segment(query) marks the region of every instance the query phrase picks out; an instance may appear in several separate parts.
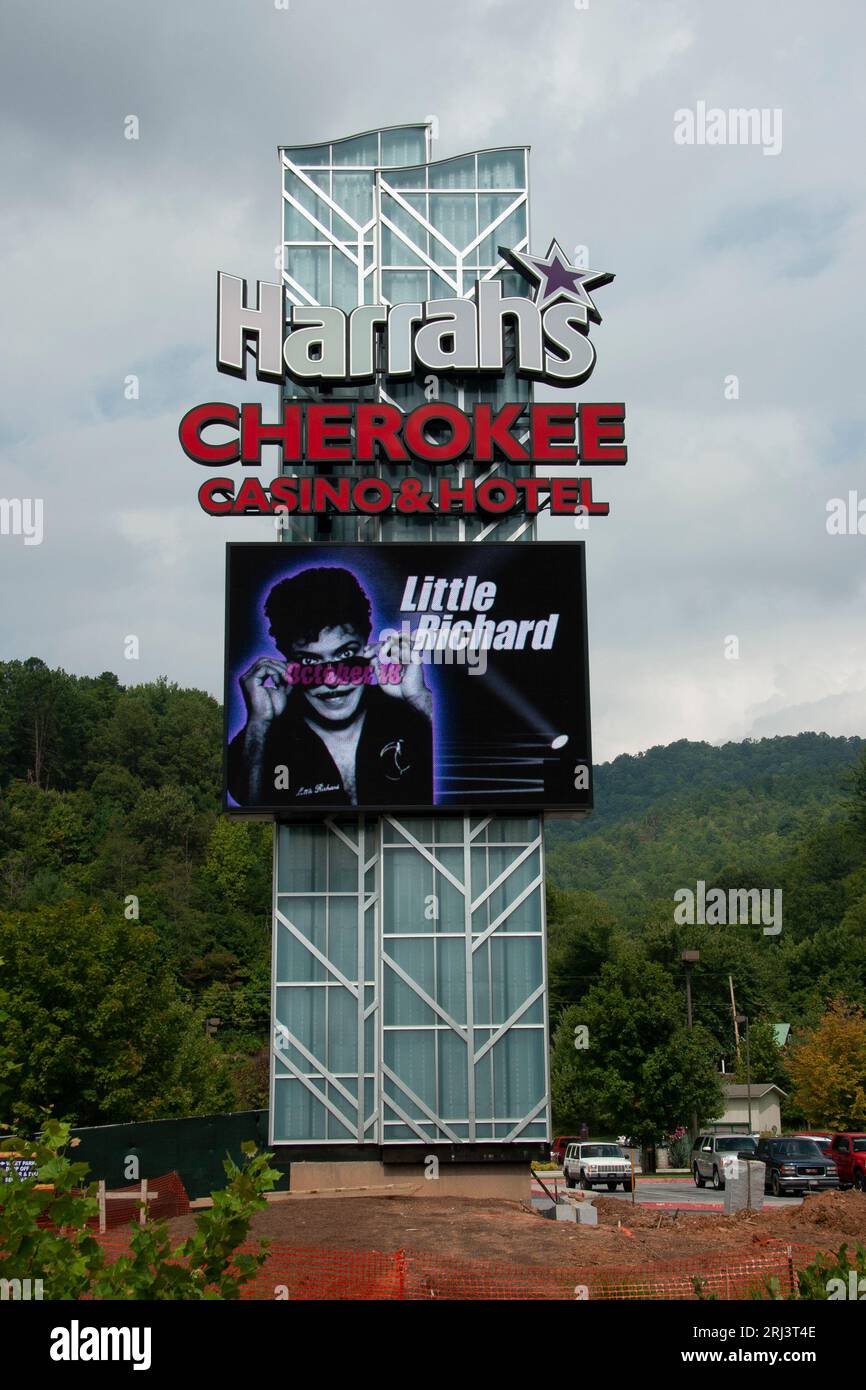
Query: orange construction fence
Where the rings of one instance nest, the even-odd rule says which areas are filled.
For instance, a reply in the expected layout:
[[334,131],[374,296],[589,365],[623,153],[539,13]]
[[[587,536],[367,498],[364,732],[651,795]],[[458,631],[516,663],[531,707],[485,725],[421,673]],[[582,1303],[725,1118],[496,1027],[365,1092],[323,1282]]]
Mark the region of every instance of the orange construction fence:
[[[774,1243],[732,1259],[730,1253],[636,1266],[596,1267],[479,1265],[411,1251],[384,1252],[301,1248],[271,1243],[266,1260],[242,1291],[243,1299],[278,1300],[554,1300],[737,1299],[764,1292],[771,1280],[783,1296],[797,1293],[797,1274],[821,1253],[815,1246]],[[129,1232],[114,1230],[99,1237],[110,1259],[129,1250]],[[240,1248],[251,1253],[259,1247],[250,1241]]]
[[[147,1215],[152,1219],[163,1217],[170,1218],[186,1215],[190,1210],[190,1202],[181,1179],[175,1171],[126,1188],[106,1190],[104,1194],[104,1224],[109,1229],[128,1226],[131,1222],[139,1219],[142,1204],[146,1203]],[[95,1218],[87,1224],[98,1227],[100,1218]]]

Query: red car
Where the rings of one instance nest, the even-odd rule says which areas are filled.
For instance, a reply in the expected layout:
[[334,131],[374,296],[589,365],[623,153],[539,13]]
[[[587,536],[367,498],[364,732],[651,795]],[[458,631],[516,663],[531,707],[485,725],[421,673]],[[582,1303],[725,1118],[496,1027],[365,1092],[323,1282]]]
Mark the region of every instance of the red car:
[[565,1151],[569,1144],[580,1142],[580,1136],[572,1135],[564,1135],[560,1136],[556,1136],[550,1150],[550,1157],[551,1161],[560,1165],[563,1163]]
[[866,1191],[866,1133],[845,1132],[834,1134],[830,1152],[836,1164],[839,1178],[840,1187],[853,1187],[860,1191]]
[[832,1132],[798,1132],[791,1137],[811,1140],[816,1143],[823,1153],[828,1156],[831,1156],[831,1149],[833,1137]]

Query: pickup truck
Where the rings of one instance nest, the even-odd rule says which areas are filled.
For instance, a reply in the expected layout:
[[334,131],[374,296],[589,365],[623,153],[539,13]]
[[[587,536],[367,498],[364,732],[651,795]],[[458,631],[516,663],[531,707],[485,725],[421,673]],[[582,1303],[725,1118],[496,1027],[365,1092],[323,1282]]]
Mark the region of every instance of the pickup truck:
[[866,1133],[845,1132],[833,1134],[830,1154],[835,1162],[838,1173],[840,1187],[853,1187],[862,1192],[866,1189]]
[[818,1143],[813,1139],[794,1137],[762,1138],[759,1141],[755,1155],[756,1159],[765,1163],[765,1190],[777,1197],[790,1193],[794,1194],[839,1189],[839,1180],[833,1160],[822,1151]]

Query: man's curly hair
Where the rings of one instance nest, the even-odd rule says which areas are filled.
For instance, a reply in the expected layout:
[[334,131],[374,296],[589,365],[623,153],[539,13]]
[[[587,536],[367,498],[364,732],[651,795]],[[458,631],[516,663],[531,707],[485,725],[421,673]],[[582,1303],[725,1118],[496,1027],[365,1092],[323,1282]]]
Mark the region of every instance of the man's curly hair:
[[371,607],[369,599],[356,578],[348,570],[336,567],[322,567],[305,570],[293,577],[282,580],[271,589],[263,608],[270,624],[269,631],[278,649],[288,658],[295,643],[316,640],[323,629],[344,626],[352,626],[366,642],[371,630]]

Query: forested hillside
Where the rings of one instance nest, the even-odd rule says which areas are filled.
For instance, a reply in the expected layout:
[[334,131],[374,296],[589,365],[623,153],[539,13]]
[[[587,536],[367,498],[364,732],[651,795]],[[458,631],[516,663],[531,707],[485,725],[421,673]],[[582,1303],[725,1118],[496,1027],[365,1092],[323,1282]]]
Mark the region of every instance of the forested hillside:
[[[0,1119],[36,1124],[46,1108],[84,1124],[266,1105],[271,845],[270,825],[229,820],[219,814],[222,716],[216,700],[164,681],[124,689],[112,672],[93,678],[72,676],[35,660],[0,663]],[[684,741],[596,769],[596,816],[584,824],[555,823],[548,830],[549,918],[553,1024],[560,1027],[554,1052],[554,1090],[563,1120],[573,1112],[573,1024],[582,1009],[619,1021],[620,1034],[639,1007],[650,1012],[664,1038],[683,1013],[681,952],[687,945],[702,951],[694,976],[695,1017],[713,1057],[735,1064],[729,978],[733,978],[738,1006],[752,1018],[759,1066],[787,1080],[785,1059],[765,1047],[768,1024],[784,1020],[801,1029],[816,1024],[829,998],[866,1001],[866,773],[861,741],[808,734],[716,748]],[[699,879],[724,887],[780,887],[784,897],[784,930],[771,938],[752,926],[676,926],[672,894]]]
[[[711,1118],[713,1074],[722,1064],[744,1082],[744,1053],[736,1047],[732,1002],[750,1021],[752,1079],[775,1082],[787,1093],[782,1116],[789,1123],[866,1124],[866,908],[866,761],[863,740],[804,734],[716,748],[684,742],[617,760],[596,770],[596,817],[579,825],[553,825],[548,836],[549,912],[554,1121],[567,1131],[584,1121],[600,1129],[618,1129],[633,1116],[632,1130],[647,1139],[688,1123],[691,1111]],[[709,888],[779,891],[781,930],[767,933],[760,922],[690,923],[674,918],[677,890],[696,890],[699,879]],[[685,1030],[683,951],[701,953],[692,970],[695,1031]],[[774,1043],[773,1024],[790,1024],[790,1042],[783,1053]],[[576,1026],[588,1028],[593,1043],[586,1053],[575,1049]]]
[[666,896],[700,878],[708,882],[731,871],[750,883],[770,885],[795,846],[823,825],[830,825],[844,815],[842,794],[845,776],[866,744],[858,738],[835,738],[822,734],[803,734],[721,746],[683,741],[636,756],[624,755],[594,770],[596,812],[584,822],[552,822],[547,831],[547,867],[551,882],[558,887],[594,891],[616,908],[624,920],[638,926],[648,899]]
[[[0,663],[0,959],[0,1118],[33,1117],[47,1103],[85,1123],[194,1113],[266,1104],[270,928],[271,831],[269,825],[231,821],[219,815],[222,721],[220,706],[208,695],[161,681],[124,690],[113,673],[81,679],[32,661]],[[208,1019],[219,1019],[214,1042],[206,1034]]]

